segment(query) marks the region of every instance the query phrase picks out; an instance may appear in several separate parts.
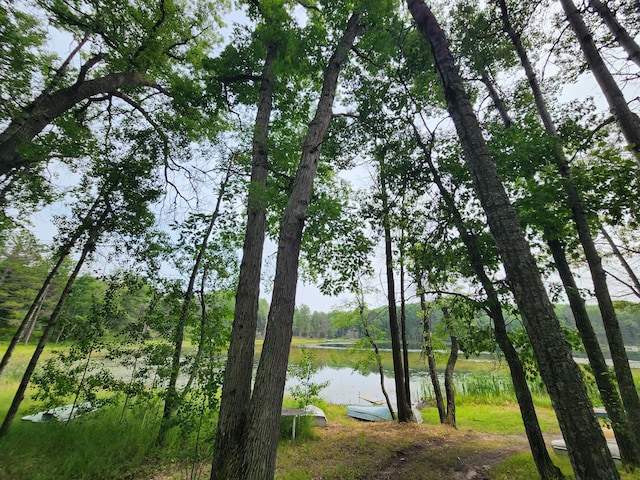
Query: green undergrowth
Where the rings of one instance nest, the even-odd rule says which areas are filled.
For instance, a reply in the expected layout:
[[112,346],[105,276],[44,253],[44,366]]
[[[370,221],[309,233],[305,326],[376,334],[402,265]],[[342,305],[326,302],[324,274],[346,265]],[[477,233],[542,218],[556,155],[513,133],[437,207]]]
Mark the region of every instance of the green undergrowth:
[[11,480],[103,479],[107,480],[123,478],[140,470],[152,456],[155,425],[151,422],[143,423],[143,412],[138,412],[138,418],[131,418],[121,424],[119,420],[120,414],[115,408],[107,408],[100,412],[95,412],[66,423],[62,423],[54,421],[37,423],[16,420],[5,438],[0,441],[0,478]]

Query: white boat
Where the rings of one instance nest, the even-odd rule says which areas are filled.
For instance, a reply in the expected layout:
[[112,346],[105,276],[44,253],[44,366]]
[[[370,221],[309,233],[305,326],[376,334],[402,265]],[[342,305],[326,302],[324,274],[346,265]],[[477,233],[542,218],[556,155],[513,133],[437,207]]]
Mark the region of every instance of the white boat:
[[[567,455],[567,447],[565,441],[561,439],[551,441],[552,448],[555,452],[561,455]],[[621,460],[619,449],[615,439],[607,439],[607,445],[611,453],[613,459],[619,461]]]
[[327,422],[326,415],[323,410],[316,406],[312,405],[308,405],[303,408],[304,414],[302,415],[313,417],[316,426],[323,427],[327,427]]
[[[366,421],[385,421],[392,420],[391,412],[387,406],[379,405],[352,405],[347,407],[347,415],[353,418]],[[422,417],[419,411],[414,406],[412,410],[416,423],[423,423]]]
[[77,404],[72,404],[51,409],[45,411],[22,417],[22,420],[39,423],[54,420],[65,422],[71,419],[76,418],[89,412],[97,410],[98,407],[93,405],[89,402],[84,402]]

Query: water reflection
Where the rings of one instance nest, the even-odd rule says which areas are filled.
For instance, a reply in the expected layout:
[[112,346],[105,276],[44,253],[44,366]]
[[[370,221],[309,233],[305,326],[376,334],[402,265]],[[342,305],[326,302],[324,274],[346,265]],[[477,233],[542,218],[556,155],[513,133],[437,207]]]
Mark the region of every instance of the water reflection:
[[[328,403],[348,405],[355,404],[368,404],[365,399],[385,402],[380,385],[380,378],[378,374],[365,375],[349,368],[340,368],[324,366],[311,378],[311,382],[318,383],[329,381],[329,386],[320,392],[320,397]],[[411,376],[411,386],[412,402],[417,402],[420,394],[420,386],[425,376],[416,374]],[[395,383],[393,378],[385,374],[385,388],[391,399],[395,404]],[[299,379],[288,379],[286,385],[286,393],[289,394],[289,388],[299,384]]]

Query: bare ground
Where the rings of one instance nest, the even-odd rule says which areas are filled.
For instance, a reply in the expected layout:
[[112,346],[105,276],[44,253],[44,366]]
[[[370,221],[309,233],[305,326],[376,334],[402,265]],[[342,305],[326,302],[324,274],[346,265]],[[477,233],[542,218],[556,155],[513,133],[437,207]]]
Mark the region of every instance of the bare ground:
[[[326,428],[315,428],[315,438],[281,442],[278,454],[276,480],[290,478],[316,480],[387,480],[400,478],[408,480],[490,480],[489,470],[515,453],[529,449],[525,435],[494,435],[436,425],[399,424],[390,422],[369,423],[348,419],[330,423]],[[186,478],[184,466],[172,465],[159,470],[152,480],[176,480]],[[199,474],[193,478],[208,479],[210,474],[209,464],[199,465]]]
[[[490,480],[489,470],[499,464],[515,453],[528,450],[528,445],[524,437],[509,436],[507,444],[505,436],[481,434],[467,434],[459,438],[455,436],[444,441],[436,442],[432,441],[420,442],[398,453],[397,457],[391,460],[387,466],[368,477],[369,480],[384,480],[398,478],[433,479],[433,472],[426,471],[425,466],[430,465],[429,471],[438,466],[439,474],[442,478],[449,478],[453,480]],[[441,456],[449,457],[453,459],[435,466],[427,459]],[[409,472],[410,477],[405,475],[404,471]]]

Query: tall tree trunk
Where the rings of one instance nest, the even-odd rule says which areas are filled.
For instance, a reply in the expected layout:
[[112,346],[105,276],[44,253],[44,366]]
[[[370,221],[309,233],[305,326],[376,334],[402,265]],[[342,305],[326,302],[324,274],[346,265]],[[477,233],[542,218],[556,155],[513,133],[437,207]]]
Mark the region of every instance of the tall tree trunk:
[[380,160],[380,184],[382,201],[384,241],[385,245],[385,257],[387,284],[387,290],[388,310],[395,384],[396,388],[396,397],[399,422],[410,422],[413,418],[410,402],[407,396],[407,391],[405,383],[405,376],[400,335],[395,296],[395,286],[393,266],[393,260],[392,241],[389,220],[389,214],[388,195],[385,178],[386,174],[384,161]]
[[277,50],[275,44],[269,43],[266,47],[266,54],[258,97],[258,105],[253,136],[251,181],[248,195],[247,222],[235,304],[234,317],[222,390],[220,409],[213,455],[211,479],[220,479],[241,478],[243,433],[246,425],[251,393],[251,386],[260,289],[260,281],[264,244],[267,201],[265,197],[268,177],[268,132],[273,100],[273,64],[276,59]]
[[610,246],[615,257],[616,257],[627,273],[632,283],[630,286],[630,288],[635,295],[640,297],[640,280],[616,244],[603,226],[601,226],[600,230],[602,234],[605,238]]
[[599,0],[589,0],[589,4],[594,11],[598,14],[609,29],[614,38],[627,53],[629,60],[633,61],[636,65],[640,66],[640,46],[628,32],[618,21],[614,13],[609,8],[607,4],[603,3]]
[[[558,135],[533,68],[519,36],[511,24],[505,0],[499,0],[504,28],[511,39],[523,66],[534,97],[536,106],[547,134],[553,141],[551,151],[562,179],[567,199],[583,250],[590,270],[595,292],[608,341],[622,400],[628,416],[632,432],[640,432],[640,398],[636,389],[619,325],[611,297],[609,291],[605,272],[591,232],[585,206],[574,181],[569,163],[565,155]],[[640,458],[639,452],[628,459],[635,461]],[[638,451],[638,440],[634,442]]]
[[539,423],[523,366],[517,352],[508,336],[501,303],[497,292],[485,269],[485,264],[477,236],[468,229],[452,195],[445,186],[436,167],[431,158],[430,152],[415,129],[416,138],[423,151],[434,181],[444,201],[447,210],[467,250],[473,271],[480,282],[487,296],[487,307],[488,313],[493,321],[495,339],[503,353],[510,369],[511,377],[526,433],[536,467],[542,480],[560,479],[564,478],[559,468],[554,464],[549,455]]
[[58,250],[57,255],[58,259],[53,267],[45,279],[42,286],[38,292],[28,311],[14,335],[0,362],[0,376],[8,363],[17,344],[22,336],[30,318],[38,308],[43,301],[49,288],[74,246],[86,231],[88,225],[102,200],[102,197],[97,197],[77,229],[76,229],[72,235]]
[[455,366],[458,357],[459,349],[456,336],[452,334],[450,338],[451,347],[444,373],[444,378],[446,397],[447,401],[446,408],[446,415],[444,421],[444,423],[457,429],[456,420],[455,391],[453,380]]
[[620,396],[611,376],[596,335],[587,312],[584,299],[580,296],[578,288],[569,266],[563,246],[559,240],[552,239],[547,241],[551,251],[573,313],[575,322],[583,344],[599,390],[602,401],[611,420],[614,433],[621,454],[621,458],[624,463],[637,466],[639,461],[637,443],[635,432],[631,430]]
[[314,118],[310,124],[302,146],[302,154],[293,185],[281,222],[271,307],[262,351],[248,413],[242,450],[241,468],[233,472],[233,476],[219,477],[217,472],[212,472],[213,478],[230,478],[264,480],[274,477],[283,396],[292,331],[298,273],[299,257],[302,235],[324,137],[330,124],[340,69],[345,61],[359,31],[362,14],[355,12],[349,19],[344,33],[326,68],[321,92]]
[[74,283],[87,257],[95,248],[95,244],[101,232],[104,223],[107,217],[111,213],[111,209],[107,207],[91,229],[89,230],[87,239],[76,265],[63,290],[56,306],[53,311],[26,369],[24,373],[20,384],[15,394],[11,405],[0,428],[0,438],[6,435],[11,424],[17,413],[31,378],[37,365],[38,361],[57,322],[66,301],[71,292]]
[[[629,431],[626,417],[617,388],[612,380],[601,349],[586,310],[584,300],[580,297],[576,283],[567,261],[564,249],[560,241],[545,234],[548,244],[553,256],[575,319],[576,324],[596,379],[597,384],[607,412],[612,412],[610,416],[614,425],[614,434],[617,429],[616,438],[620,439],[619,444],[622,460],[626,463],[635,464],[636,449],[633,431]],[[489,78],[483,75],[483,82],[489,90],[495,93],[490,95],[505,122],[505,128],[509,128],[512,124],[511,120],[502,101],[497,94]],[[504,352],[506,348],[514,349],[510,341],[508,346],[499,345]],[[543,469],[538,468],[542,478],[548,478],[543,476]],[[496,324],[496,338],[498,333]],[[510,366],[513,373],[514,367]],[[549,456],[545,449],[545,455]],[[502,324],[504,329],[504,320]]]
[[619,479],[618,474],[603,434],[595,417],[579,370],[571,356],[571,350],[562,333],[559,323],[545,289],[538,269],[516,215],[500,180],[480,127],[448,47],[447,39],[432,13],[422,0],[406,0],[420,32],[429,41],[448,105],[448,109],[456,127],[476,189],[501,255],[509,283],[523,317],[525,326],[567,444],[569,456],[577,479]]
[[594,42],[591,34],[583,20],[579,11],[572,0],[560,0],[568,21],[576,35],[586,60],[608,103],[612,114],[615,118],[630,148],[634,153],[637,161],[640,165],[640,119],[629,107],[613,76],[609,71]]
[[167,387],[161,423],[156,441],[157,444],[163,444],[171,426],[171,418],[179,407],[181,396],[177,389],[177,383],[180,373],[180,366],[185,330],[189,316],[195,289],[195,284],[204,257],[209,244],[209,240],[219,216],[220,209],[231,175],[234,160],[232,155],[225,176],[220,185],[215,207],[201,241],[190,275],[189,281],[183,299],[180,315],[175,325],[173,351],[169,381]]
[[440,423],[445,423],[446,413],[440,382],[437,373],[436,362],[432,343],[431,324],[427,311],[427,305],[422,280],[418,274],[417,281],[417,289],[419,294],[421,309],[423,313],[423,333],[424,347],[427,358],[429,373],[434,392]]
[[404,264],[404,247],[401,245],[400,252],[400,317],[401,337],[402,351],[403,365],[405,389],[405,395],[409,403],[411,403],[410,375],[409,366],[409,353],[407,340],[406,309],[405,286],[405,281],[404,277],[405,273]]

